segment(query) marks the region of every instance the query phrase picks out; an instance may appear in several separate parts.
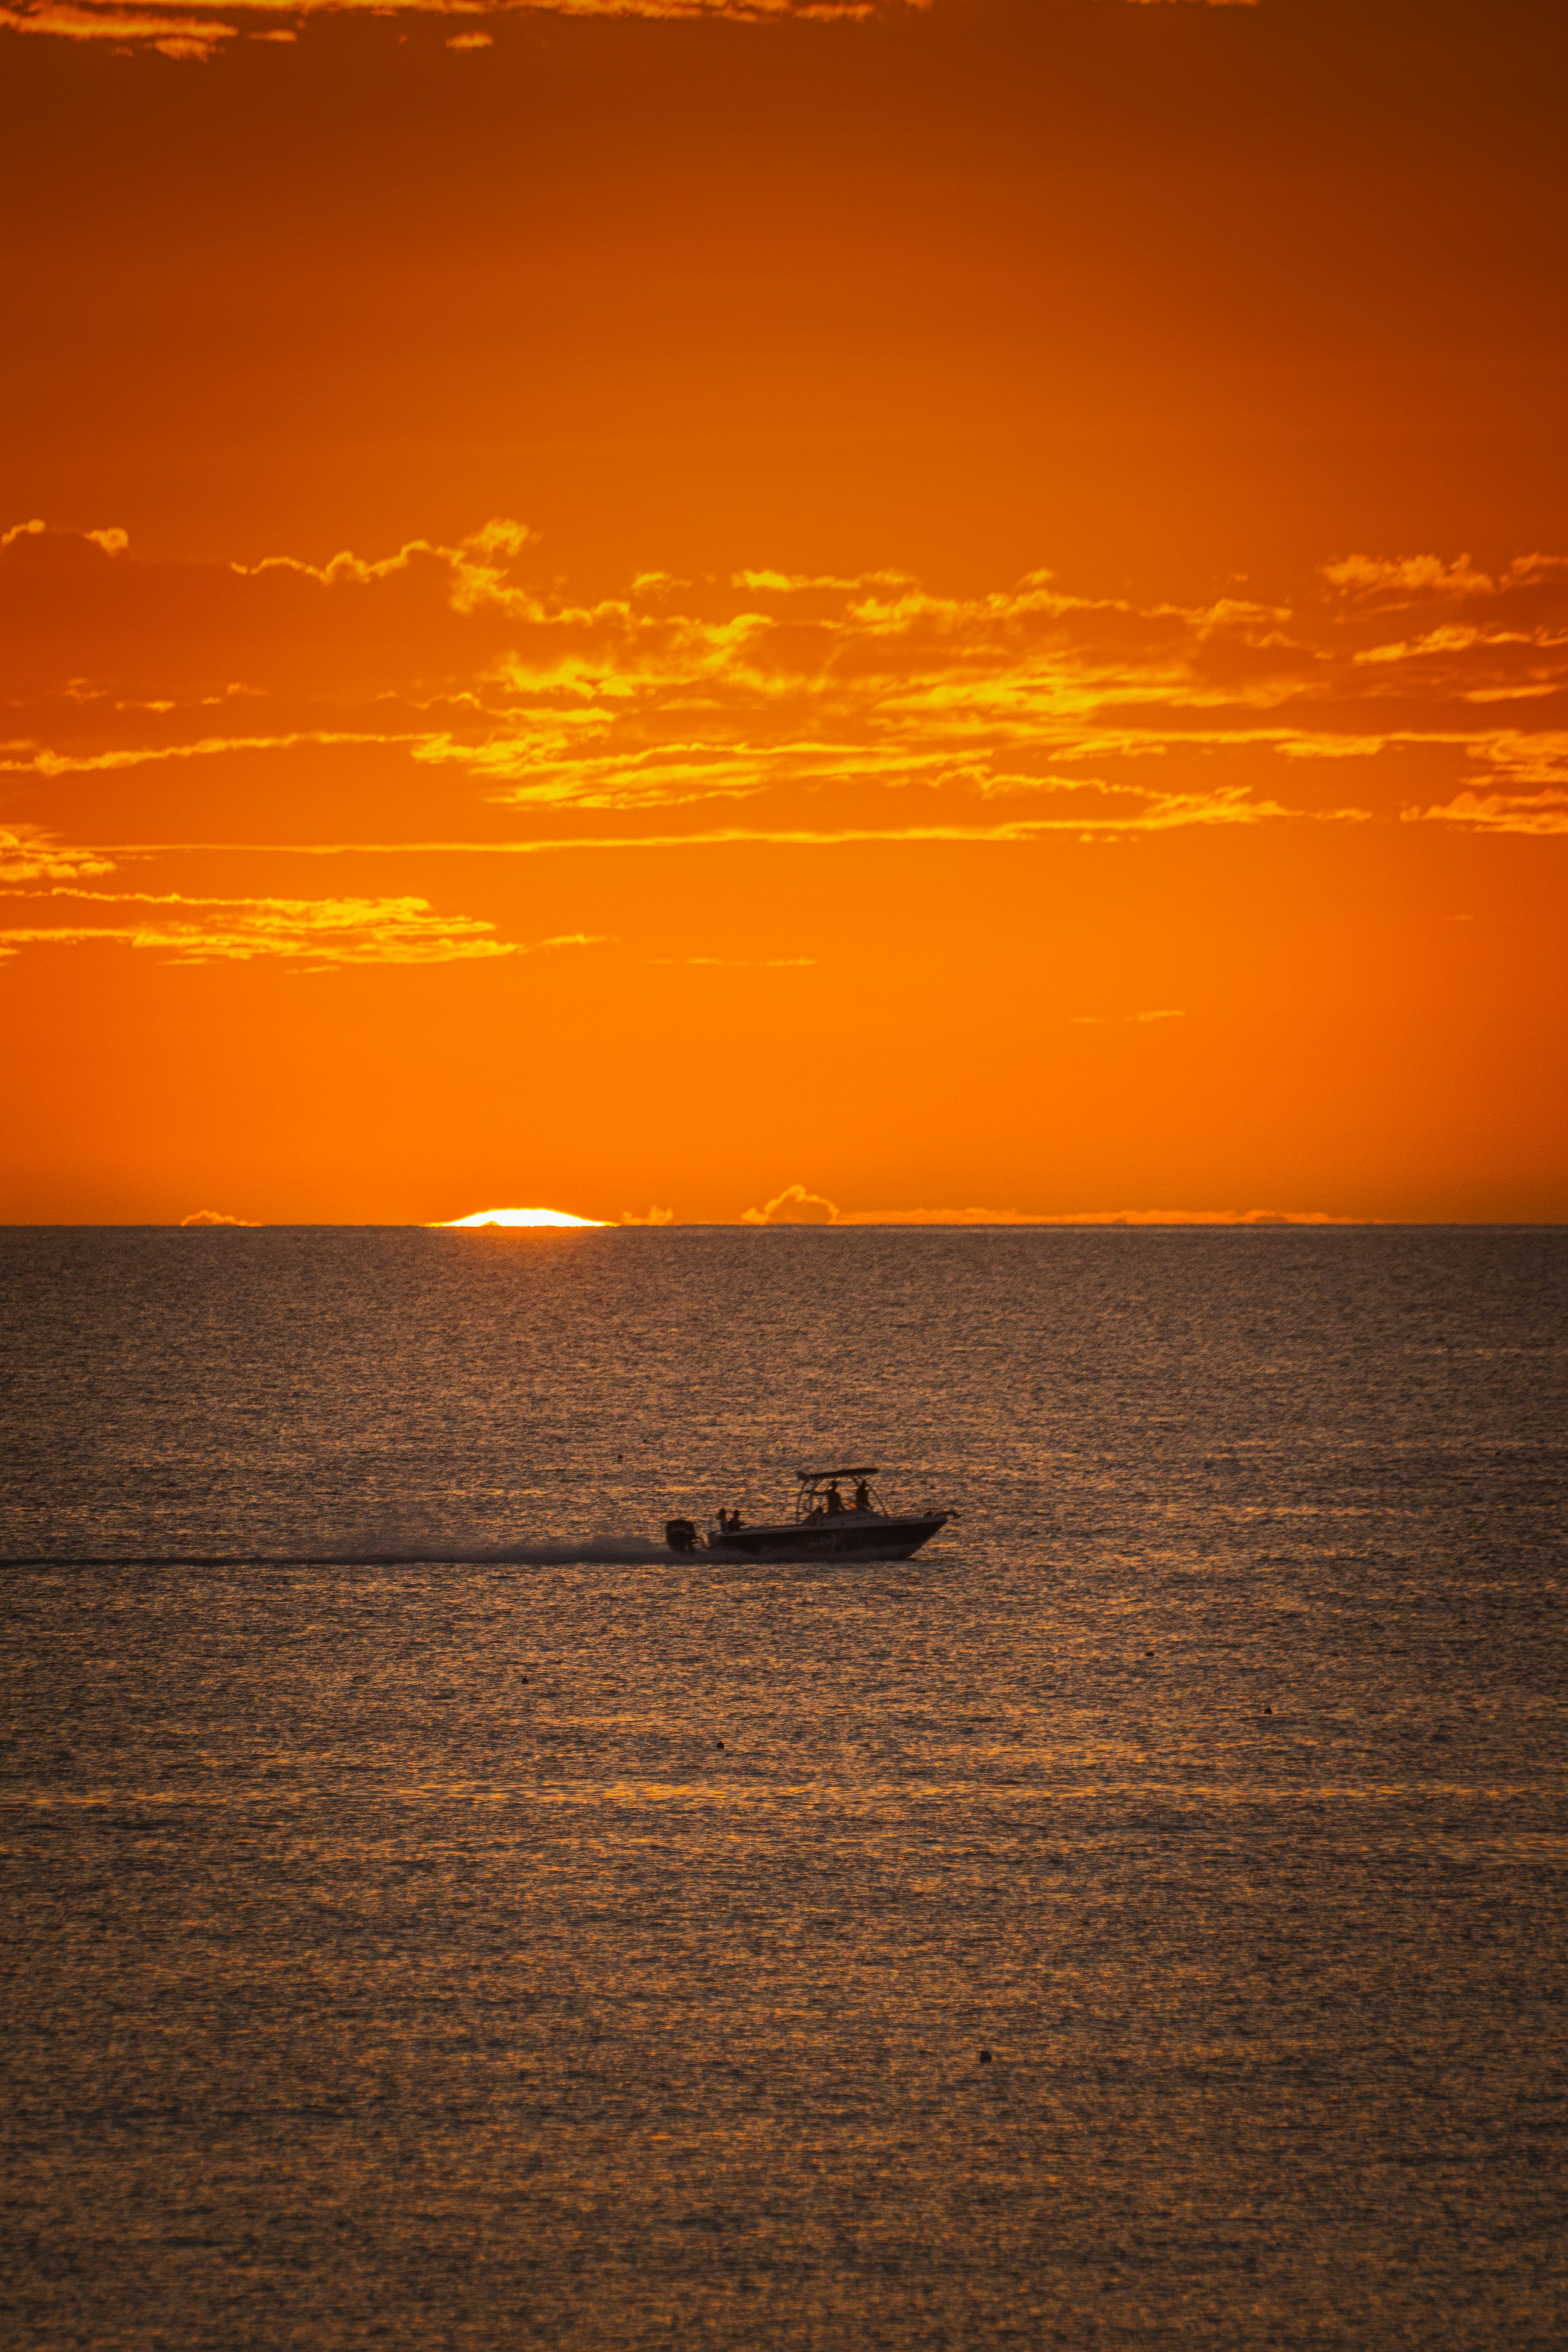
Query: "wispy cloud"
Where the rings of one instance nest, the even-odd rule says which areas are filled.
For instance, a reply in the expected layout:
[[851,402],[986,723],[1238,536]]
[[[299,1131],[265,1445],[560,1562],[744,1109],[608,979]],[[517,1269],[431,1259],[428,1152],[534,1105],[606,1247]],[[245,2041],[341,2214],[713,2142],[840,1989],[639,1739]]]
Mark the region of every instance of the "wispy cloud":
[[1488,574],[1474,565],[1468,551],[1448,560],[1434,552],[1394,558],[1354,553],[1323,565],[1321,574],[1334,588],[1363,602],[1394,609],[1494,597],[1541,586],[1568,572],[1568,558],[1533,551],[1516,558],[1499,574]]
[[1471,831],[1548,835],[1568,834],[1568,787],[1559,787],[1532,794],[1463,792],[1446,803],[1403,812],[1406,821],[1433,821],[1457,825]]
[[45,879],[64,884],[112,872],[114,860],[98,850],[63,845],[55,835],[32,824],[0,826],[0,889]]
[[[284,555],[222,567],[141,563],[118,529],[71,534],[23,524],[0,540],[0,612],[16,680],[0,770],[41,781],[175,764],[387,757],[538,821],[541,849],[563,814],[646,818],[742,802],[767,803],[736,829],[701,825],[704,841],[1017,840],[1054,832],[1107,838],[1202,827],[1362,820],[1373,803],[1493,829],[1552,830],[1551,795],[1568,787],[1568,559],[1532,553],[1489,574],[1465,558],[1343,556],[1294,594],[1181,604],[1077,594],[1043,571],[990,593],[945,594],[901,573],[805,574],[758,568],[696,583],[645,572],[623,593],[583,600],[544,583],[534,533],[502,517],[450,546],[414,539],[385,558],[344,552],[320,565]],[[226,728],[212,713],[239,694],[265,703],[267,725]],[[1415,808],[1405,777],[1439,782]],[[635,836],[653,846],[697,837],[661,831]]]
[[[428,740],[415,734],[321,730],[306,730],[272,735],[206,736],[189,742],[132,746],[89,754],[75,754],[22,744],[8,744],[0,759],[0,771],[51,777],[59,775],[112,772],[174,761],[198,760],[245,753],[286,751],[303,746],[394,747],[403,743],[416,746]],[[146,704],[142,708],[161,711],[174,710],[179,705],[167,701]]]
[[1071,1016],[1072,1025],[1116,1025],[1156,1024],[1186,1018],[1184,1012],[1179,1009],[1156,1009],[1121,1014],[1092,1015],[1089,1014]]
[[[114,842],[95,848],[91,855],[127,858],[195,852],[226,855],[298,856],[303,857],[445,856],[502,858],[595,853],[668,852],[715,847],[828,849],[862,845],[947,845],[1008,846],[1084,830],[1078,822],[1047,818],[1005,820],[993,824],[900,824],[895,817],[885,824],[782,828],[745,824],[671,833],[621,833],[467,840],[412,839],[400,842],[357,839],[326,842],[226,842],[208,840]],[[1200,822],[1246,824],[1285,811],[1234,808],[1218,802]],[[1095,836],[1113,836],[1121,828],[1113,823],[1098,826]],[[1335,814],[1358,818],[1360,811]]]
[[321,969],[360,965],[425,965],[510,958],[563,948],[606,944],[604,936],[570,934],[529,943],[499,940],[492,921],[462,914],[442,914],[417,897],[321,898],[201,898],[180,893],[112,892],[58,886],[44,889],[7,889],[4,896],[86,901],[92,909],[134,906],[149,910],[140,920],[126,922],[79,921],[0,927],[0,955],[13,955],[24,947],[60,947],[108,942],[156,951],[172,963],[188,964],[272,959]]
[[[274,41],[291,38],[309,16],[328,14],[370,14],[383,17],[429,18],[546,15],[566,17],[634,17],[687,23],[706,20],[760,25],[795,21],[805,24],[856,22],[929,7],[931,0],[175,0],[167,7],[143,8],[118,0],[15,0],[0,7],[0,29],[80,43],[107,42],[121,49],[152,48],[176,61],[205,62],[226,44],[240,37]],[[472,30],[447,41],[447,47],[468,51],[492,46],[493,35]],[[286,30],[265,29],[268,16],[288,19]]]
[[237,25],[214,19],[206,11],[194,6],[160,10],[93,5],[91,0],[20,0],[18,5],[0,5],[0,29],[80,43],[107,41],[122,49],[152,48],[173,59],[205,63],[238,33]]
[[1045,1213],[981,1208],[933,1210],[839,1212],[834,1222],[839,1224],[964,1225],[1051,1227],[1230,1227],[1354,1225],[1368,1220],[1323,1211],[1163,1209],[1083,1211]]
[[752,1226],[953,1225],[1058,1227],[1088,1226],[1259,1226],[1352,1224],[1364,1221],[1320,1210],[1152,1209],[1038,1213],[1002,1208],[843,1210],[826,1195],[816,1194],[798,1181],[788,1186],[762,1207],[743,1211],[740,1222]]

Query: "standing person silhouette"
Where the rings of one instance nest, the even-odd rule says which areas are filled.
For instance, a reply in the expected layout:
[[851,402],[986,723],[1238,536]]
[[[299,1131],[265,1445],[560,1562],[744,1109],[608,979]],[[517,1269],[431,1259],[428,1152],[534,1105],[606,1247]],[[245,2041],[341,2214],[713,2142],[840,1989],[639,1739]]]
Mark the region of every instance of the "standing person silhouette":
[[829,1515],[843,1514],[845,1506],[836,1480],[829,1485],[826,1499],[826,1508]]
[[854,1500],[854,1508],[858,1511],[868,1511],[871,1507],[868,1482],[862,1478],[856,1486]]

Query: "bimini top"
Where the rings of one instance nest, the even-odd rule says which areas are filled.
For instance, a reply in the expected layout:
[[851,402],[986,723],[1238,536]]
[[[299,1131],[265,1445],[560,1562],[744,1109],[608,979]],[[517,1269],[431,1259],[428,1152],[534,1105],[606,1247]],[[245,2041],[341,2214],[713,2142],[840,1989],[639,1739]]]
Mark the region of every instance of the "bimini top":
[[876,1465],[849,1466],[815,1471],[798,1471],[796,1475],[801,1486],[812,1486],[842,1478],[863,1479],[879,1475]]

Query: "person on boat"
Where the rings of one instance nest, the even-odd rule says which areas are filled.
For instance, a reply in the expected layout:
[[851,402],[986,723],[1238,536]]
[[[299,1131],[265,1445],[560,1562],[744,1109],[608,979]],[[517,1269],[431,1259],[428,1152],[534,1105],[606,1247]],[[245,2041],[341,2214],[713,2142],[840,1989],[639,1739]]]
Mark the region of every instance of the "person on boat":
[[845,1507],[842,1496],[835,1480],[828,1487],[826,1498],[826,1510],[829,1515],[838,1515],[844,1513]]
[[868,1511],[871,1509],[870,1493],[868,1481],[861,1479],[855,1489],[854,1508],[858,1511]]

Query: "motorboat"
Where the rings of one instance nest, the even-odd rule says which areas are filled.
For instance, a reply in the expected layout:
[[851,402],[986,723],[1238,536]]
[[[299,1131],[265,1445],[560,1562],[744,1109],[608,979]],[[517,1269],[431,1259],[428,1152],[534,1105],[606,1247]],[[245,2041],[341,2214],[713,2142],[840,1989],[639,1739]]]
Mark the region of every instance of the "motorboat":
[[886,1508],[870,1482],[880,1475],[876,1466],[841,1466],[837,1468],[798,1471],[792,1517],[750,1525],[738,1511],[720,1511],[716,1523],[703,1533],[691,1519],[677,1518],[665,1523],[666,1542],[677,1552],[704,1550],[731,1559],[752,1558],[795,1560],[846,1556],[885,1559],[908,1559],[955,1515],[947,1511],[901,1512]]

